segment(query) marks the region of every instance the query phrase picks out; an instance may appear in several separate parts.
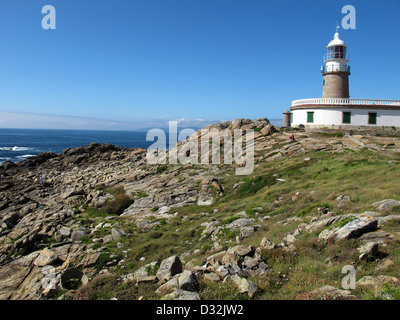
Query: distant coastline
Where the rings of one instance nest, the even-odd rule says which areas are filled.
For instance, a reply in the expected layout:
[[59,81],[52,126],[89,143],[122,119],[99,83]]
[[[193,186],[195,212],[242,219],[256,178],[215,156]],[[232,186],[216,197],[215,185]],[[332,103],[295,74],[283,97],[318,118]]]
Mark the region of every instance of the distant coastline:
[[[168,136],[168,127],[154,127],[150,128],[127,131],[129,130],[88,130],[66,129],[28,129],[6,128],[0,128],[0,165],[7,161],[18,162],[32,156],[34,156],[42,152],[50,152],[59,153],[68,148],[75,148],[87,145],[94,142],[101,143],[108,143],[126,148],[147,148],[155,142],[153,141],[146,141],[146,135],[148,130],[156,128],[163,129]],[[278,126],[282,126],[282,119],[270,119],[271,124]],[[201,127],[190,127],[178,126],[178,131],[188,128],[198,131]]]

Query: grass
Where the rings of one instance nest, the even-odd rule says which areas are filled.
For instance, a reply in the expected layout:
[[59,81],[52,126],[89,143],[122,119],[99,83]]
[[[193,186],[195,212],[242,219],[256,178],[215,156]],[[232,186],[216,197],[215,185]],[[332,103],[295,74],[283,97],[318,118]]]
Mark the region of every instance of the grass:
[[[316,216],[318,207],[325,207],[336,214],[349,213],[360,213],[372,209],[371,204],[376,201],[400,198],[400,166],[388,163],[388,156],[364,150],[357,152],[345,150],[341,153],[311,152],[297,156],[285,157],[277,161],[261,162],[256,166],[252,177],[245,179],[235,176],[232,168],[222,168],[218,180],[224,187],[224,194],[210,206],[187,205],[173,209],[179,214],[169,219],[160,220],[159,224],[146,233],[137,228],[131,220],[120,217],[115,220],[125,231],[129,230],[130,235],[119,240],[128,249],[126,253],[116,248],[115,241],[103,245],[107,248],[96,262],[95,269],[100,270],[106,267],[113,254],[126,261],[123,269],[119,266],[107,267],[116,274],[127,274],[152,261],[160,261],[172,255],[200,250],[197,255],[189,255],[188,260],[195,259],[200,264],[211,251],[215,243],[208,237],[200,238],[204,227],[200,224],[216,219],[223,226],[239,218],[236,214],[245,210],[247,216],[256,218],[267,214],[271,219],[257,221],[260,227],[253,237],[242,240],[241,244],[257,245],[264,236],[279,244],[287,234],[294,231],[302,222],[308,222],[309,216]],[[358,277],[377,274],[376,267],[378,262],[359,261],[357,248],[360,244],[357,239],[347,241],[328,246],[317,238],[320,231],[310,234],[303,232],[298,236],[295,244],[296,252],[292,253],[279,249],[261,253],[269,268],[268,276],[250,278],[263,290],[256,299],[295,299],[308,292],[328,284],[340,288],[343,276],[341,272],[343,265],[356,265]],[[120,294],[125,297],[137,297],[138,293],[124,287],[120,292],[113,286],[125,286],[113,278],[106,278],[98,282],[98,288],[78,288],[84,298],[108,299]],[[247,296],[238,294],[234,286],[227,283],[211,283],[200,280],[200,294],[203,299],[247,299]],[[400,258],[399,242],[393,239],[383,250],[388,252],[393,263],[380,273],[399,276],[398,269]],[[218,241],[222,247],[236,245],[235,239],[239,231],[231,231],[225,228],[221,230]],[[104,218],[108,212],[102,208],[86,208],[85,214],[90,218]],[[398,232],[400,225],[397,221],[385,225],[385,230],[392,233]],[[343,194],[352,198],[343,207],[339,207],[336,197]],[[379,299],[389,295],[369,295],[360,289],[357,296],[372,299]],[[151,285],[147,288],[137,289],[147,297],[152,298]],[[398,287],[387,288],[387,292],[394,298],[398,298]],[[123,189],[112,190],[113,196],[124,195]],[[301,192],[301,198],[292,201],[292,195],[296,192]],[[390,214],[400,214],[399,208],[393,208]],[[282,182],[275,179],[274,173],[287,181]],[[138,192],[134,196],[139,197],[146,196],[145,192]],[[238,181],[245,181],[235,189],[233,187]],[[168,167],[161,167],[158,173],[168,170]],[[101,236],[103,231],[99,230],[93,237]],[[340,224],[348,223],[350,219],[343,219]],[[304,161],[304,157],[310,157],[311,161]],[[145,262],[138,259],[145,257]],[[291,218],[298,218],[287,222]]]
[[245,183],[241,184],[238,188],[236,194],[236,195],[240,197],[244,197],[257,193],[257,192],[265,187],[271,186],[275,184],[276,183],[276,179],[270,174],[266,175],[256,176],[245,181]]

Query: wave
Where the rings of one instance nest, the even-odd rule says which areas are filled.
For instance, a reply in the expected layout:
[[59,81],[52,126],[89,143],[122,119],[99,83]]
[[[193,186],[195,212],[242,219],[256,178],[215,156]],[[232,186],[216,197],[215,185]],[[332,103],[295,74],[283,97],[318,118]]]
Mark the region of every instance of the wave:
[[21,159],[29,158],[30,157],[34,156],[36,155],[28,154],[26,155],[16,156],[16,158]]
[[34,148],[26,147],[21,147],[15,146],[13,147],[0,147],[0,150],[5,151],[26,151],[31,150]]

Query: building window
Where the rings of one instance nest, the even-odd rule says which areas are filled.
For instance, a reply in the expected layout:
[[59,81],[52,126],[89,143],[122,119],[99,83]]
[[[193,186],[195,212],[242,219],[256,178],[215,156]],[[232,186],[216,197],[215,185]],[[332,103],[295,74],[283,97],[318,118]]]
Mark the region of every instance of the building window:
[[350,124],[351,122],[351,112],[343,112],[342,115],[342,120],[343,124]]
[[368,114],[368,124],[375,125],[377,124],[377,113],[373,113],[371,112],[369,113]]
[[313,123],[314,121],[314,112],[307,112],[307,122],[309,123]]

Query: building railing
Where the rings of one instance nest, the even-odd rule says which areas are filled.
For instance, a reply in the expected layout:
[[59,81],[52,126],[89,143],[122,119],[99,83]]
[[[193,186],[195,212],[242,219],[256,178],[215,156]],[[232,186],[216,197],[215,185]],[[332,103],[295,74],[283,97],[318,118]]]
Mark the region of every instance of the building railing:
[[322,66],[321,69],[321,73],[332,72],[349,72],[350,74],[350,66],[346,65],[339,65],[335,66],[331,66],[327,67],[328,66]]
[[292,107],[304,105],[328,105],[349,106],[353,105],[382,106],[400,106],[400,100],[387,100],[365,99],[358,99],[336,98],[312,98],[310,99],[303,99],[292,101]]

